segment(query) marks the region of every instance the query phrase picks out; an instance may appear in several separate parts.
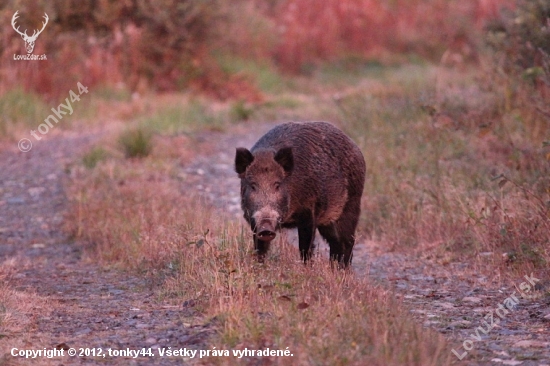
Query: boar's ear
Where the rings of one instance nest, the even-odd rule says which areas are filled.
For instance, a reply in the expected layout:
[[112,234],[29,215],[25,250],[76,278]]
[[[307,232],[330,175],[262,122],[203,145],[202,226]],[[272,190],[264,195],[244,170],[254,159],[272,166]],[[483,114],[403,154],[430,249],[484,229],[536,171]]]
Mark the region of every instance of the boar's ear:
[[293,168],[294,162],[292,148],[290,147],[283,147],[275,154],[274,159],[277,163],[281,165],[286,173],[289,173]]
[[251,152],[247,149],[242,147],[236,149],[235,162],[235,170],[239,175],[244,173],[249,165],[251,164],[254,159],[254,157]]

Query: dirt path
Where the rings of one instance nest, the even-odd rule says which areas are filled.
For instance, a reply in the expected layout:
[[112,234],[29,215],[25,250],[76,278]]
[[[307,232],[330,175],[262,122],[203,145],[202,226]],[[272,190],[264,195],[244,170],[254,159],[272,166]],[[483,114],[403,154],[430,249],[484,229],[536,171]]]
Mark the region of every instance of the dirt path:
[[[40,311],[48,316],[37,316],[35,329],[27,329],[24,334],[7,335],[20,340],[19,349],[66,348],[97,348],[119,350],[170,346],[174,348],[203,348],[208,337],[212,332],[211,326],[190,308],[165,304],[157,299],[154,284],[147,278],[99,267],[83,258],[81,248],[64,235],[61,229],[67,202],[62,183],[67,167],[97,136],[80,137],[63,135],[35,144],[31,152],[24,154],[17,151],[5,151],[0,154],[0,263],[9,260],[16,263],[17,271],[11,283],[16,290],[36,293],[47,301],[48,308]],[[106,359],[85,357],[50,360],[43,358],[32,362],[40,364],[89,364],[129,364],[130,358],[121,357],[111,358],[107,355]],[[22,359],[4,353],[0,358],[0,363],[15,364],[24,363]],[[155,358],[155,364],[181,364],[181,358]],[[140,358],[136,364],[151,364],[151,360]],[[1,351],[8,353],[12,348]]]
[[[99,267],[84,258],[79,245],[71,242],[60,230],[67,205],[63,183],[67,165],[100,136],[94,135],[80,136],[67,133],[36,144],[32,151],[26,154],[13,150],[0,152],[0,261],[15,260],[18,268],[12,283],[18,290],[35,292],[48,300],[53,310],[46,316],[37,318],[37,327],[22,336],[28,348],[52,347],[97,348],[117,350],[166,347],[199,349],[206,347],[214,327],[190,308],[164,303],[157,298],[155,285],[150,279]],[[535,299],[523,299],[518,296],[518,304],[504,316],[499,325],[486,333],[478,331],[479,341],[472,338],[477,327],[484,326],[483,318],[512,294],[525,279],[519,278],[515,283],[501,282],[480,275],[475,277],[460,264],[440,266],[430,261],[394,253],[387,253],[375,243],[360,242],[355,251],[353,267],[357,275],[368,275],[383,286],[391,287],[402,298],[418,321],[441,332],[451,339],[459,356],[464,355],[463,342],[472,349],[462,358],[467,364],[550,365],[550,302],[543,280],[536,283]],[[212,153],[198,157],[190,164],[181,168],[186,177],[186,181],[223,213],[236,218],[240,217],[238,180],[232,168],[233,151],[236,146],[250,147],[271,125],[235,126],[230,133],[202,133],[195,137],[208,146]],[[104,358],[63,358],[63,364],[128,364],[129,358]],[[179,364],[182,359],[154,358],[155,364]],[[5,355],[0,362],[16,363],[21,361]],[[136,364],[150,364],[152,360],[142,358],[132,361]],[[295,234],[289,233],[289,239],[296,241]]]

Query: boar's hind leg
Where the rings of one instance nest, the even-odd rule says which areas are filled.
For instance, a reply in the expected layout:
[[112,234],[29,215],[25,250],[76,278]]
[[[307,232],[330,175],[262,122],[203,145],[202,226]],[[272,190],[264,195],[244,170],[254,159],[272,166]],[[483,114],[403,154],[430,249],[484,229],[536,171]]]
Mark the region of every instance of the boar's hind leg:
[[313,216],[311,212],[307,212],[300,215],[298,227],[299,247],[301,258],[305,263],[310,259],[313,252],[314,246],[314,239],[316,227],[314,224]]
[[254,246],[255,251],[257,255],[257,258],[260,263],[264,263],[265,256],[269,249],[270,243],[265,241],[262,241],[258,239],[256,234],[253,234]]
[[345,206],[342,214],[337,223],[337,229],[341,244],[343,247],[343,255],[342,262],[344,267],[348,267],[352,259],[352,253],[355,242],[355,233],[360,214],[361,196],[351,196]]
[[319,228],[320,232],[330,245],[330,254],[331,260],[337,261],[342,267],[346,268],[351,264],[353,248],[355,241],[355,232],[357,225],[360,212],[360,197],[350,197],[344,208],[343,213],[337,221],[329,226]]

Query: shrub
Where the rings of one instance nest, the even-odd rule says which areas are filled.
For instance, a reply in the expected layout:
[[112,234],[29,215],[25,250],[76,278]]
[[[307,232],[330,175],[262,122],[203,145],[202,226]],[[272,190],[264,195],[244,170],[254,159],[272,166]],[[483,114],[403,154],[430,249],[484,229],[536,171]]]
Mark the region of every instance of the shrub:
[[488,43],[501,59],[502,66],[506,72],[513,72],[517,74],[523,74],[528,70],[535,67],[544,68],[544,60],[548,61],[548,54],[550,54],[550,2],[543,0],[519,0],[515,12],[507,11],[503,16],[488,25]]
[[505,103],[506,112],[518,110],[522,128],[528,132],[533,140],[549,138],[550,126],[547,121],[550,116],[550,55],[550,3],[546,0],[518,0],[516,11],[504,13],[502,17],[488,26],[487,42],[493,52],[493,63],[497,65],[496,71],[493,66],[492,79],[488,82],[493,85],[498,85],[498,81],[504,85]]
[[[3,82],[13,85],[21,85],[26,89],[53,97],[65,94],[76,80],[90,87],[99,84],[113,84],[123,81],[132,90],[147,87],[158,90],[174,90],[187,77],[199,74],[203,65],[200,60],[205,56],[205,45],[211,34],[213,24],[217,22],[218,0],[167,0],[157,1],[147,0],[132,2],[103,1],[99,2],[69,0],[44,3],[38,0],[32,0],[22,4],[11,0],[0,12],[1,21],[0,36],[9,42],[0,51],[2,57],[8,60],[3,66],[10,69],[9,78]],[[39,26],[45,11],[49,16],[49,24],[36,43],[35,54],[47,54],[48,62],[27,63],[13,60],[7,56],[24,52],[21,37],[10,27],[14,9],[18,9],[20,14],[19,24],[32,29]]]
[[89,169],[93,169],[99,162],[104,160],[106,159],[108,155],[107,151],[103,148],[99,146],[96,146],[83,156],[82,161],[85,167]]
[[124,153],[127,158],[138,158],[145,157],[149,155],[152,149],[152,138],[151,134],[142,129],[136,129],[132,130],[129,130],[125,132],[120,136],[118,141]]

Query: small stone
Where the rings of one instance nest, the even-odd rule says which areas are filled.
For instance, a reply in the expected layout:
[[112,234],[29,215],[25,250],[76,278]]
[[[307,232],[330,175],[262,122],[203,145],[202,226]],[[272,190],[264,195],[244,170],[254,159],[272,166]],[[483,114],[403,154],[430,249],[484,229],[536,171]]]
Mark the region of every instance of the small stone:
[[456,328],[468,328],[471,324],[471,322],[466,320],[460,320],[458,321],[450,322],[449,327]]
[[10,197],[12,198],[7,198],[6,201],[9,204],[23,204],[27,201],[22,197]]
[[503,360],[499,358],[495,358],[491,359],[491,362],[500,363],[501,363],[504,365],[512,365],[512,366],[516,365],[520,365],[522,362],[523,361],[509,360]]
[[137,322],[136,320],[130,320],[126,322],[125,325],[129,327],[131,327],[136,326]]
[[513,365],[511,366],[519,365],[523,363],[523,361],[511,360],[505,360],[501,362],[504,364],[502,365]]
[[184,335],[186,336],[182,336],[178,338],[178,342],[181,344],[184,344],[189,341],[190,337],[189,335]]
[[28,193],[34,198],[39,198],[42,193],[45,192],[46,189],[43,187],[32,187],[28,189]]
[[545,342],[537,340],[523,340],[516,342],[513,346],[513,347],[526,348],[532,348],[530,347],[538,348],[542,348],[550,346],[550,342]]
[[468,297],[464,297],[462,300],[462,301],[467,302],[478,303],[482,301],[482,299],[477,297],[473,297],[472,296]]
[[445,309],[451,309],[455,308],[455,305],[449,302],[434,302],[435,307],[436,306],[439,306]]
[[146,339],[145,343],[149,345],[152,345],[156,343],[158,341],[154,338],[150,338]]
[[93,331],[89,328],[84,328],[86,329],[83,329],[77,332],[76,335],[80,336],[81,335],[85,335],[90,333]]

